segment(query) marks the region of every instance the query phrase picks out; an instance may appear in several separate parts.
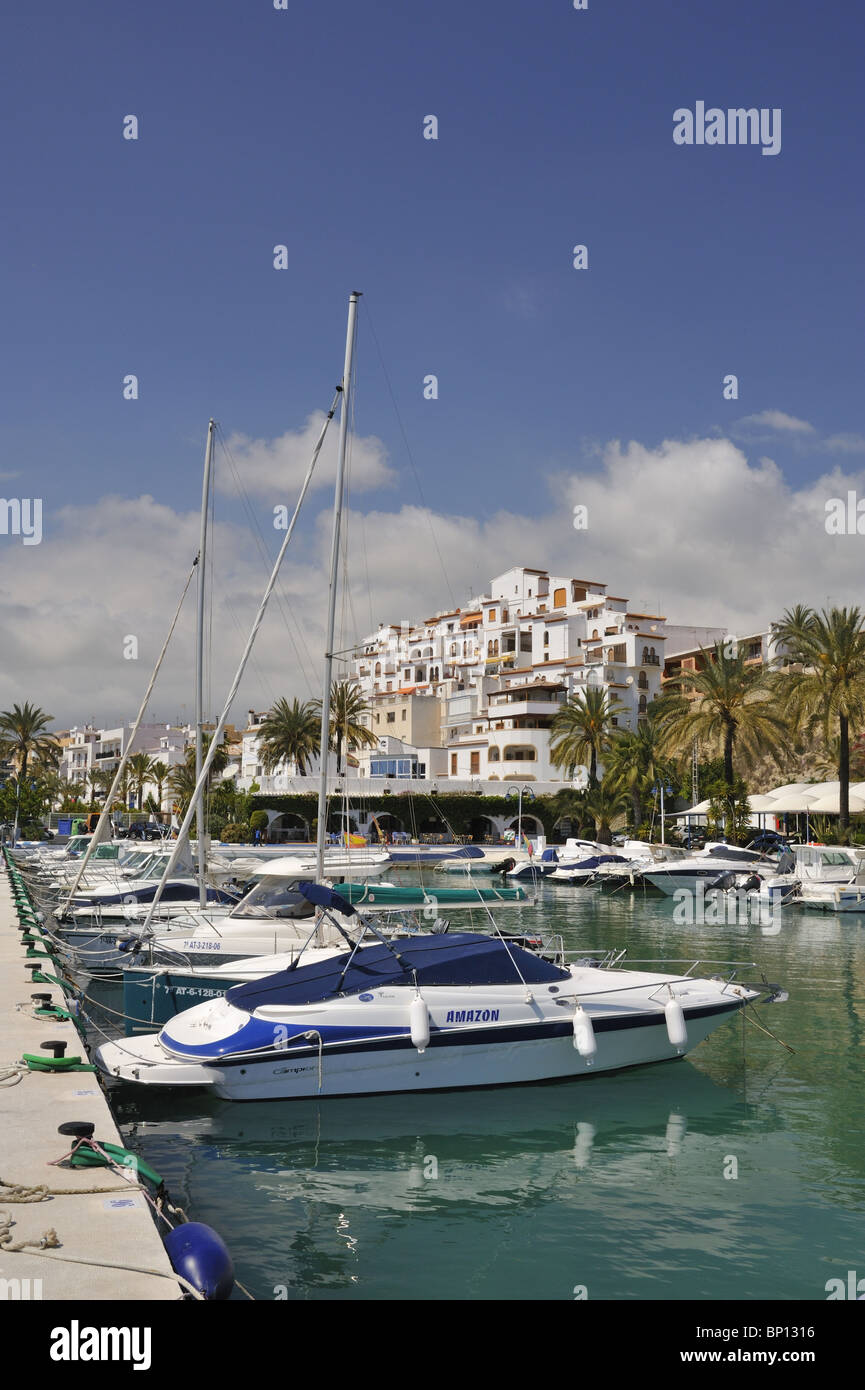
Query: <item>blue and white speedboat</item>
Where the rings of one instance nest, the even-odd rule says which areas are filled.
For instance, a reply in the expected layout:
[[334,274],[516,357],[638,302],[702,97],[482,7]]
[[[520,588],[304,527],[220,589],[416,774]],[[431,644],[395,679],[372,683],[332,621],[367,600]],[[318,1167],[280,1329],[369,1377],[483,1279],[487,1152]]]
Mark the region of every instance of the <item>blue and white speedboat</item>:
[[[304,966],[301,955],[288,970],[232,988],[220,999],[207,1001],[174,1017],[158,1034],[104,1044],[95,1056],[106,1074],[143,1085],[210,1088],[219,1097],[234,1100],[290,1099],[485,1087],[582,1076],[680,1058],[746,1004],[761,996],[781,997],[775,986],[743,984],[731,974],[711,979],[604,968],[595,963],[559,964],[496,935],[434,933],[363,945],[364,934],[351,948]],[[309,884],[310,895],[325,911],[351,917],[354,910],[332,890]]]

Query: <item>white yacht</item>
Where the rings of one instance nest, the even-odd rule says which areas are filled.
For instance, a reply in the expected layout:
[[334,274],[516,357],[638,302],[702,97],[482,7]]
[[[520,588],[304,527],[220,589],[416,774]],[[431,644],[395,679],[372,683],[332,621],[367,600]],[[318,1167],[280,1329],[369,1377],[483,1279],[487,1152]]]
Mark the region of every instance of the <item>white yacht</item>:
[[777,863],[769,857],[749,849],[736,847],[720,842],[708,842],[703,850],[681,858],[642,868],[642,877],[647,882],[669,896],[682,889],[694,891],[700,882],[706,890],[719,885],[716,881],[731,873],[757,874],[761,875],[774,874]]
[[803,907],[816,911],[865,913],[865,860],[848,846],[808,845],[792,846],[795,855],[798,886],[795,901]]

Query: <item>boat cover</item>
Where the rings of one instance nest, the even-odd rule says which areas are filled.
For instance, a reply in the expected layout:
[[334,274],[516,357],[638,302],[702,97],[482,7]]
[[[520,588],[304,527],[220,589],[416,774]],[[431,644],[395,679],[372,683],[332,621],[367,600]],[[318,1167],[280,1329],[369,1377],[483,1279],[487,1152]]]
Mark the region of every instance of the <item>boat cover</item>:
[[298,1005],[361,992],[392,984],[414,984],[416,975],[418,986],[514,985],[522,979],[528,984],[553,983],[571,979],[568,971],[555,966],[538,955],[493,936],[467,933],[408,937],[397,941],[391,950],[380,943],[360,948],[342,979],[350,953],[321,962],[280,972],[267,978],[233,986],[225,995],[230,1004],[250,1012],[265,1005]]

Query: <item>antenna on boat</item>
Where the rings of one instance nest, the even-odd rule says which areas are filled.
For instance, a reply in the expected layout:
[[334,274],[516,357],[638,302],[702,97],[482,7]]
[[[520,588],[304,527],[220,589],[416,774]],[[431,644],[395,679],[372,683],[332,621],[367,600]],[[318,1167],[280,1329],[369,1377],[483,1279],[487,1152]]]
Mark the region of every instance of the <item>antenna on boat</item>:
[[334,509],[329,584],[320,733],[320,778],[316,843],[316,879],[320,883],[324,876],[324,855],[326,835],[328,753],[330,740],[331,680],[332,674],[337,588],[337,580],[343,499],[348,424],[351,401],[351,384],[357,309],[360,292],[355,291],[350,294],[347,326],[339,433],[338,462],[334,498]]

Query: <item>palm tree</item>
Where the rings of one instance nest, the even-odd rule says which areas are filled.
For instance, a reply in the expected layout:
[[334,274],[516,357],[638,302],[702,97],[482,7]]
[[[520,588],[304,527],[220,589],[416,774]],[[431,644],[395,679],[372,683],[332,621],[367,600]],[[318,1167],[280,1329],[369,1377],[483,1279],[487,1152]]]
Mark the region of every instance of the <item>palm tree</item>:
[[17,838],[21,790],[27,781],[28,761],[32,755],[42,754],[43,759],[52,760],[56,749],[59,758],[59,746],[47,731],[47,725],[54,719],[40,708],[25,701],[24,707],[14,704],[12,710],[0,712],[0,755],[17,763],[15,824],[13,834],[13,842]]
[[[165,782],[180,807],[181,815],[185,815],[197,782],[195,748],[192,746],[187,749],[183,763],[177,765],[171,770],[166,769]],[[205,797],[209,795],[213,778],[225,770],[228,762],[228,753],[223,743],[218,747],[211,763],[203,793]],[[202,758],[206,757],[213,736],[204,731],[202,738]],[[156,775],[151,769],[151,779]]]
[[27,702],[22,707],[14,703],[12,710],[0,712],[0,753],[16,761],[21,782],[26,782],[28,762],[32,756],[41,757],[43,762],[50,762],[56,754],[59,759],[59,746],[46,729],[55,716],[46,714],[42,709]]
[[776,638],[788,647],[788,659],[798,669],[790,670],[781,678],[795,726],[806,731],[821,726],[828,745],[837,736],[840,825],[845,832],[849,827],[850,727],[865,723],[865,614],[857,607],[834,608],[819,612],[801,606],[786,612],[776,630]]
[[584,802],[586,812],[595,822],[595,839],[602,844],[612,844],[612,824],[624,815],[629,803],[629,797],[625,790],[615,785],[611,779],[605,775],[602,781],[588,790]]
[[152,778],[153,759],[145,752],[135,753],[130,757],[127,766],[130,772],[131,781],[133,790],[137,792],[138,802],[137,809],[141,812],[143,803],[143,791],[145,783]]
[[129,796],[132,784],[132,776],[129,763],[127,762],[123,769],[118,786],[117,793],[125,811],[129,809]]
[[68,783],[55,772],[46,770],[39,778],[41,791],[49,812],[55,809],[56,803],[60,802],[68,790]]
[[167,781],[170,774],[170,769],[168,765],[161,761],[154,761],[151,768],[151,780],[156,784],[157,790],[156,800],[160,821],[162,818],[162,806],[164,786]]
[[589,782],[591,787],[598,786],[597,763],[619,734],[615,722],[627,710],[616,698],[601,688],[588,688],[573,695],[557,712],[553,719],[551,728],[550,757],[555,766],[567,766],[572,771],[576,764],[589,760]]
[[695,739],[723,752],[725,784],[731,794],[735,783],[734,752],[737,747],[751,759],[765,748],[776,749],[788,726],[775,704],[771,674],[763,665],[748,665],[744,645],[732,652],[727,644],[718,642],[712,650],[702,649],[703,669],[685,672],[667,684],[656,715],[662,751],[672,753],[690,752]]
[[643,800],[661,779],[671,780],[672,769],[661,756],[659,733],[657,726],[657,706],[653,703],[649,717],[640,722],[636,731],[626,731],[613,743],[608,756],[606,772],[612,785],[626,792],[630,797],[634,828],[639,827],[643,819]]
[[85,787],[89,783],[91,792],[90,799],[91,806],[96,801],[98,792],[102,784],[104,774],[102,769],[94,766],[87,771],[84,778]]
[[259,740],[262,764],[266,772],[270,772],[282,762],[294,762],[299,775],[305,775],[307,760],[318,754],[320,750],[320,706],[318,701],[299,702],[295,697],[290,704],[285,698],[279,698],[262,722]]
[[182,817],[186,814],[197,781],[195,773],[194,750],[191,762],[188,754],[184,761],[173,768],[170,772],[167,780],[167,784]]
[[331,688],[330,727],[330,742],[336,753],[337,765],[337,775],[342,775],[342,752],[344,742],[350,752],[361,746],[377,746],[378,740],[373,731],[361,722],[362,717],[369,709],[359,685],[355,680],[339,680],[333,682]]

